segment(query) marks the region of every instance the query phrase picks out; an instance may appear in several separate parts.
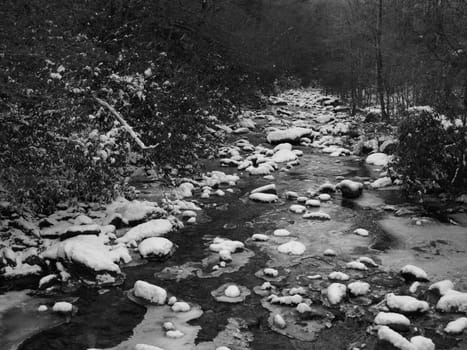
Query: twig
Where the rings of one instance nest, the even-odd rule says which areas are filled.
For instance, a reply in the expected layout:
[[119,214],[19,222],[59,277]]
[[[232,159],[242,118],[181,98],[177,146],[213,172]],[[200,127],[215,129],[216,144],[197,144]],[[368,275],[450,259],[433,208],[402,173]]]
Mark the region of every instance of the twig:
[[125,129],[140,147],[143,150],[153,149],[157,147],[159,144],[154,145],[146,146],[133,129],[124,119],[118,111],[113,107],[105,101],[95,96],[93,96],[96,101],[100,104],[108,109],[117,119],[123,126]]

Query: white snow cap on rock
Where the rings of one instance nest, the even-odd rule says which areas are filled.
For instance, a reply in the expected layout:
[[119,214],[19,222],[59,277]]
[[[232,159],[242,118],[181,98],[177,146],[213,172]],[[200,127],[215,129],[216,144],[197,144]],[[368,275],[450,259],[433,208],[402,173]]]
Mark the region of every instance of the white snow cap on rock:
[[359,228],[355,230],[354,229],[353,233],[357,234],[357,235],[365,237],[369,235],[369,231],[365,229],[361,228]]
[[355,296],[367,295],[370,290],[370,286],[367,282],[357,281],[356,281],[351,283],[347,286],[351,294]]
[[381,326],[378,331],[378,339],[386,341],[393,345],[396,348],[402,350],[417,350],[413,344],[407,339],[400,334],[394,331],[388,327],[386,326]]
[[291,141],[292,142],[298,141],[302,137],[313,134],[313,130],[305,128],[298,127],[294,127],[286,130],[279,130],[271,132],[267,135],[267,141],[270,143],[278,143]]
[[173,312],[186,312],[190,311],[191,308],[189,304],[185,302],[182,302],[178,301],[174,303],[171,308]]
[[374,323],[378,325],[399,325],[408,326],[410,325],[410,321],[407,317],[403,315],[398,313],[384,312],[379,312],[375,318]]
[[134,283],[134,290],[133,292],[135,296],[143,299],[152,303],[161,305],[165,304],[167,297],[167,292],[162,288],[144,281],[139,280]]
[[301,255],[305,252],[306,248],[304,244],[300,242],[296,241],[290,241],[288,242],[283,244],[277,247],[278,251],[285,254],[297,255]]
[[238,241],[233,241],[228,239],[224,239],[219,237],[216,237],[213,241],[213,242],[209,247],[210,250],[218,253],[223,250],[226,250],[232,252],[230,253],[234,253],[238,250],[240,250],[244,248],[244,244],[242,242]]
[[436,306],[438,310],[446,312],[463,312],[467,311],[467,293],[460,292],[455,290],[448,290],[439,300]]
[[331,272],[328,276],[328,279],[334,280],[338,280],[345,281],[350,279],[350,276],[342,272],[338,272],[334,271],[335,272]]
[[266,193],[253,193],[249,195],[249,199],[255,201],[266,203],[278,202],[278,196],[274,194]]
[[241,294],[241,292],[238,286],[234,285],[231,285],[227,287],[224,292],[225,296],[226,296],[230,298],[235,298],[240,296]]
[[134,348],[134,350],[165,350],[156,346],[145,344],[136,344]]
[[398,310],[402,312],[424,312],[428,311],[429,307],[429,303],[422,301],[410,296],[398,296],[392,293],[386,294],[386,303],[388,307],[392,310]]
[[296,160],[298,156],[297,157],[296,153],[290,150],[284,149],[278,151],[271,157],[272,161],[273,161],[277,163],[282,163]]
[[276,229],[273,233],[274,236],[289,236],[290,234],[290,232],[288,230],[284,229]]
[[346,264],[346,267],[350,269],[360,270],[363,271],[368,270],[367,266],[361,262],[357,261],[351,261]]
[[56,260],[60,259],[83,265],[95,271],[99,271],[120,272],[120,268],[116,263],[120,258],[116,259],[116,255],[111,252],[111,247],[104,244],[103,238],[89,235],[82,235],[73,237],[61,242],[54,244],[41,254],[43,258],[47,259]]
[[56,302],[53,306],[52,310],[55,312],[64,313],[68,313],[72,312],[73,308],[73,306],[71,303],[67,302]]
[[155,237],[164,235],[170,232],[173,228],[172,223],[167,219],[155,219],[142,224],[136,226],[131,229],[125,234],[121,237],[117,239],[117,242],[128,243],[134,241],[140,241],[146,238],[151,237]]
[[416,266],[412,265],[408,264],[410,265],[406,265],[401,269],[401,273],[404,274],[412,276],[414,279],[427,280],[428,280],[428,276],[426,272],[422,269]]
[[366,163],[369,164],[379,166],[386,166],[389,162],[391,157],[384,153],[372,153],[374,154],[370,154],[366,159]]
[[415,336],[410,339],[411,343],[415,346],[415,350],[435,350],[435,345],[431,339],[425,337],[418,335],[420,336]]
[[294,204],[289,207],[289,210],[294,213],[299,214],[305,213],[306,209],[306,207],[302,205],[298,204]]
[[256,241],[265,241],[269,240],[269,236],[268,236],[264,234],[260,234],[256,233],[257,234],[253,234],[251,238]]
[[170,254],[173,248],[173,243],[169,240],[165,238],[161,237],[151,237],[146,239],[145,239],[139,244],[138,249],[140,253],[143,257],[153,256],[160,257],[164,257]]
[[458,334],[463,332],[466,327],[467,329],[467,317],[461,317],[457,319],[448,323],[446,327],[444,329],[445,332],[451,334]]
[[347,288],[345,285],[338,283],[333,283],[328,286],[327,291],[327,297],[330,303],[330,304],[334,305],[340,303],[346,294]]
[[450,280],[444,280],[437,282],[430,285],[429,290],[434,290],[438,291],[439,294],[443,296],[444,295],[450,290],[452,290],[454,287],[454,283]]

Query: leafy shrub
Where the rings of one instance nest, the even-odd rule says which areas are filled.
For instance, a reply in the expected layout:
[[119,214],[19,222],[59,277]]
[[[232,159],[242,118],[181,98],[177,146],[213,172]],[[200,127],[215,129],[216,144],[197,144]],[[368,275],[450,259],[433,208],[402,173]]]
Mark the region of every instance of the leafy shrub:
[[449,127],[443,122],[443,117],[427,109],[417,108],[408,111],[403,117],[398,131],[399,144],[397,152],[396,168],[403,177],[407,191],[420,191],[421,193],[441,191],[449,191],[465,185],[466,170],[465,165],[465,134],[461,128]]

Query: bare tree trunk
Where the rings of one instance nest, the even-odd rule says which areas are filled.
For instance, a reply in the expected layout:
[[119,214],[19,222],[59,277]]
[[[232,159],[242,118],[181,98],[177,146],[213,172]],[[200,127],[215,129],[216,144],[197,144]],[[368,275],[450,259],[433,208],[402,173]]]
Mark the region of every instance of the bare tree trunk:
[[383,0],[379,0],[378,5],[377,23],[376,38],[376,55],[377,83],[377,92],[383,119],[387,119],[388,115],[385,107],[384,94],[383,68],[382,50],[381,46],[382,40],[382,27],[383,5]]

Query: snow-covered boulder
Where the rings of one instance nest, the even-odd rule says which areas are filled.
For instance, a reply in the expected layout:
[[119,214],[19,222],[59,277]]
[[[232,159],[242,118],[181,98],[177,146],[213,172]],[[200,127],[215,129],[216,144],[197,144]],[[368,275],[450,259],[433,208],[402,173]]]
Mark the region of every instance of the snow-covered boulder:
[[86,267],[91,270],[96,272],[103,271],[119,273],[120,269],[117,264],[123,256],[126,261],[132,260],[128,257],[128,252],[123,246],[118,253],[109,246],[104,244],[105,241],[100,237],[87,235],[83,235],[70,238],[64,241],[56,243],[51,246],[40,255],[44,258],[55,261],[60,260],[69,263],[75,264]]
[[370,285],[366,282],[358,281],[354,281],[356,282],[349,283],[347,287],[351,295],[355,296],[359,296],[368,294],[370,290]]
[[284,229],[276,229],[273,233],[274,236],[284,237],[285,236],[289,236],[290,234],[290,232],[288,230]]
[[454,283],[450,280],[443,280],[438,282],[437,282],[430,285],[429,290],[432,291],[436,291],[439,295],[443,296],[444,295],[450,290],[454,289]]
[[386,176],[387,177],[381,177],[370,183],[370,187],[373,189],[377,189],[387,187],[392,185],[392,180],[391,178]]
[[389,162],[391,157],[384,153],[372,153],[374,154],[370,154],[366,159],[366,163],[371,165],[382,166],[386,166]]
[[324,212],[319,211],[317,212],[307,212],[301,216],[305,219],[320,220],[329,220],[331,219],[330,215]]
[[134,283],[133,294],[135,296],[151,303],[161,305],[165,304],[167,298],[167,294],[166,290],[156,285],[154,285],[144,281],[139,280]]
[[293,143],[297,143],[301,138],[306,136],[310,136],[314,133],[312,129],[298,127],[294,127],[289,129],[270,132],[267,136],[267,141],[272,144],[284,143],[286,142]]
[[136,226],[131,229],[121,237],[117,239],[117,242],[128,243],[133,241],[137,242],[149,237],[156,237],[164,235],[172,231],[173,227],[172,223],[167,219],[155,219],[142,224]]
[[278,246],[277,248],[280,253],[294,255],[303,255],[306,249],[305,245],[303,243],[296,241],[290,241],[288,242]]
[[358,235],[363,237],[367,237],[369,235],[369,231],[365,229],[361,228],[359,228],[355,230],[352,232]]
[[367,266],[361,262],[357,261],[350,261],[352,262],[348,262],[346,265],[347,268],[352,269],[363,271],[364,271],[368,270]]
[[289,207],[289,209],[290,211],[297,214],[301,214],[305,212],[306,211],[306,207],[302,205],[298,204],[294,204]]
[[448,323],[446,327],[444,328],[444,332],[451,334],[459,334],[463,332],[467,327],[467,317],[461,317],[457,319]]
[[265,203],[270,203],[277,202],[278,200],[278,196],[274,194],[266,193],[252,193],[251,195],[250,193],[249,199],[255,201]]
[[396,348],[402,350],[419,350],[411,342],[400,334],[386,326],[381,326],[378,331],[378,338],[391,344]]
[[344,198],[348,198],[352,199],[357,198],[362,194],[363,189],[363,185],[362,183],[350,180],[346,179],[348,180],[343,180],[336,185],[336,189],[340,190],[341,191]]
[[406,328],[410,326],[410,320],[405,316],[403,314],[387,312],[379,312],[375,318],[374,323],[378,325],[383,325],[388,326],[394,329],[408,329]]
[[448,290],[438,301],[436,308],[441,311],[446,312],[463,312],[467,311],[467,293],[460,292],[455,290]]
[[239,241],[235,241],[218,237],[216,237],[213,241],[213,243],[209,245],[209,249],[212,251],[219,253],[221,251],[226,250],[230,252],[230,253],[234,253],[237,251],[244,249],[245,245],[241,242]]
[[271,158],[275,163],[283,163],[293,161],[297,159],[297,156],[293,151],[285,149],[282,149],[275,153]]
[[276,185],[274,184],[269,184],[257,188],[251,191],[251,193],[262,193],[277,194]]
[[427,302],[419,300],[413,297],[409,296],[399,296],[392,293],[386,294],[386,303],[390,310],[398,311],[407,313],[420,312],[425,312],[429,310],[429,305]]
[[328,279],[331,280],[335,280],[346,281],[350,279],[350,276],[342,272],[334,271],[328,275]]
[[346,294],[348,288],[344,285],[339,283],[333,283],[328,286],[327,291],[327,298],[330,304],[333,305],[340,303]]
[[53,306],[52,310],[55,312],[60,313],[71,313],[73,310],[73,306],[71,303],[67,302],[56,302]]
[[243,302],[251,293],[247,288],[243,286],[239,286],[231,283],[226,283],[210,293],[216,301],[221,302],[232,303],[236,303]]
[[412,265],[408,264],[410,265],[405,265],[401,270],[400,272],[403,277],[407,280],[412,281],[418,280],[419,281],[428,281],[428,276],[426,272],[422,269],[416,266]]
[[169,240],[165,238],[161,237],[151,237],[146,239],[145,239],[139,244],[138,249],[142,257],[147,258],[149,257],[154,258],[164,258],[172,254],[174,247],[173,243]]

